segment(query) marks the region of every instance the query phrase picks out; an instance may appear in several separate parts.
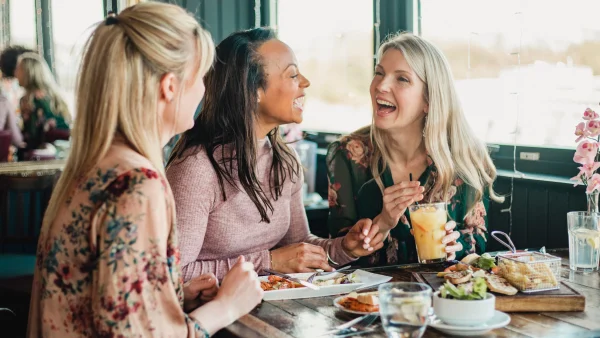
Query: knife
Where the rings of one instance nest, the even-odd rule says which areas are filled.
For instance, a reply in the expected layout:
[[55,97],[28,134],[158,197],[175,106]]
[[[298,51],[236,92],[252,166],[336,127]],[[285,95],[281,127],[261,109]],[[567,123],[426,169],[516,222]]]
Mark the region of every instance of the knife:
[[262,270],[272,275],[278,276],[290,281],[295,282],[314,290],[318,290],[321,288],[320,287],[316,285],[300,279],[296,278],[290,276],[273,270],[267,269],[266,268]]

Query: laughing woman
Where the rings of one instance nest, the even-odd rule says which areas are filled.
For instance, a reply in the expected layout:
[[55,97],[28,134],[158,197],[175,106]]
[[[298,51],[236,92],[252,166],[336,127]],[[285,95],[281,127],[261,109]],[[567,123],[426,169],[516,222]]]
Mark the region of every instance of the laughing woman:
[[205,101],[193,128],[184,134],[175,149],[167,167],[167,177],[173,189],[176,202],[184,278],[189,279],[202,273],[213,272],[219,279],[232,267],[234,257],[242,255],[255,264],[256,269],[269,268],[283,272],[305,272],[320,268],[331,271],[330,263],[345,264],[382,246],[382,236],[369,220],[357,221],[345,237],[332,240],[318,238],[310,234],[302,198],[303,173],[296,153],[284,143],[279,133],[280,124],[301,123],[305,91],[311,84],[300,72],[293,52],[287,45],[277,39],[273,31],[265,28],[257,28],[232,34],[217,46],[217,62],[205,78],[207,84]]
[[[328,226],[333,237],[343,236],[356,220],[363,217],[372,218],[385,236],[384,248],[361,260],[362,265],[375,265],[417,262],[415,242],[411,232],[407,207],[416,201],[433,202],[447,201],[450,220],[446,225],[447,234],[443,240],[447,245],[448,259],[459,258],[471,252],[483,253],[486,247],[486,204],[489,199],[500,202],[504,199],[496,195],[492,187],[497,173],[484,144],[475,137],[462,111],[448,63],[440,50],[424,39],[409,33],[403,33],[391,38],[381,46],[370,90],[373,109],[373,123],[330,145],[327,158],[330,185],[329,192],[330,213]],[[411,182],[411,175],[416,181]]]

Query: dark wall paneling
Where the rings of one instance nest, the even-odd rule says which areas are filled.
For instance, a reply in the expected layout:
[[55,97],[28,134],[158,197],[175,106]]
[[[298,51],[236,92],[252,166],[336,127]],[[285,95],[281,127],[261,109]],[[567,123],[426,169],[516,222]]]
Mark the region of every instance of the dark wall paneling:
[[[511,235],[513,242],[517,248],[523,248],[527,247],[528,235],[527,229],[528,213],[528,190],[526,185],[520,184],[515,184],[514,189],[514,195],[512,209],[512,233]],[[490,220],[490,224],[493,226],[495,220]]]
[[[511,238],[518,249],[529,248],[537,248],[545,245],[547,249],[558,248],[568,248],[568,238],[566,214],[570,211],[580,211],[586,209],[585,187],[574,187],[569,184],[537,181],[514,179],[514,198],[512,210],[513,222]],[[504,204],[490,203],[488,214],[489,231],[498,230],[508,233],[509,225],[508,213],[502,213],[500,210],[508,207],[510,196],[508,196]],[[510,191],[510,178],[499,177],[496,182],[495,187],[498,193],[507,195]],[[503,246],[491,237],[488,244],[489,251],[502,250]]]
[[548,201],[548,190],[542,186],[531,186],[528,190],[528,195],[527,206],[528,210],[527,219],[527,246],[539,247],[548,245],[547,240],[548,213],[550,208]]
[[[568,246],[568,243],[565,239],[567,235],[567,226],[566,213],[573,209],[569,209],[569,200],[570,194],[564,189],[550,190],[548,192],[548,206],[549,204],[548,218],[547,246],[554,248]],[[570,185],[568,188],[571,189]]]

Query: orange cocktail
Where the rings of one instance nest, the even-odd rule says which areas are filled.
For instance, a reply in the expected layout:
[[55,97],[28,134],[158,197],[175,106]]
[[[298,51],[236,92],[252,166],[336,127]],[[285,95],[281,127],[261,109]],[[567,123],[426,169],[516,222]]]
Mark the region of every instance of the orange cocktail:
[[441,242],[446,234],[445,227],[447,220],[447,214],[446,203],[434,203],[432,204],[420,204],[409,206],[411,225],[413,230],[419,262],[424,264],[441,262],[446,260],[446,245]]

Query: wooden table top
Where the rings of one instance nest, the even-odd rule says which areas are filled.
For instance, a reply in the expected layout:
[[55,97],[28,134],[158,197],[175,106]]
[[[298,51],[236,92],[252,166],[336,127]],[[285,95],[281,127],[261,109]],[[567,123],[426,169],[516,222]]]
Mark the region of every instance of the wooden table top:
[[[336,309],[333,305],[333,301],[337,296],[292,300],[264,301],[248,315],[217,333],[216,337],[256,337],[285,338],[314,337],[323,332],[356,317]],[[586,297],[586,307],[584,312],[509,313],[511,321],[506,327],[492,331],[482,337],[600,337],[600,273],[584,274],[572,272],[568,268],[568,259],[565,259],[565,252],[555,254],[563,257],[561,276],[563,281]],[[422,266],[414,264],[364,269],[369,271],[393,277],[392,281],[413,281],[412,272],[427,272],[440,271],[440,266]],[[446,335],[429,327],[423,337],[445,337]],[[368,337],[387,337],[380,325],[377,332],[368,334]],[[367,337],[366,333],[355,337]]]

